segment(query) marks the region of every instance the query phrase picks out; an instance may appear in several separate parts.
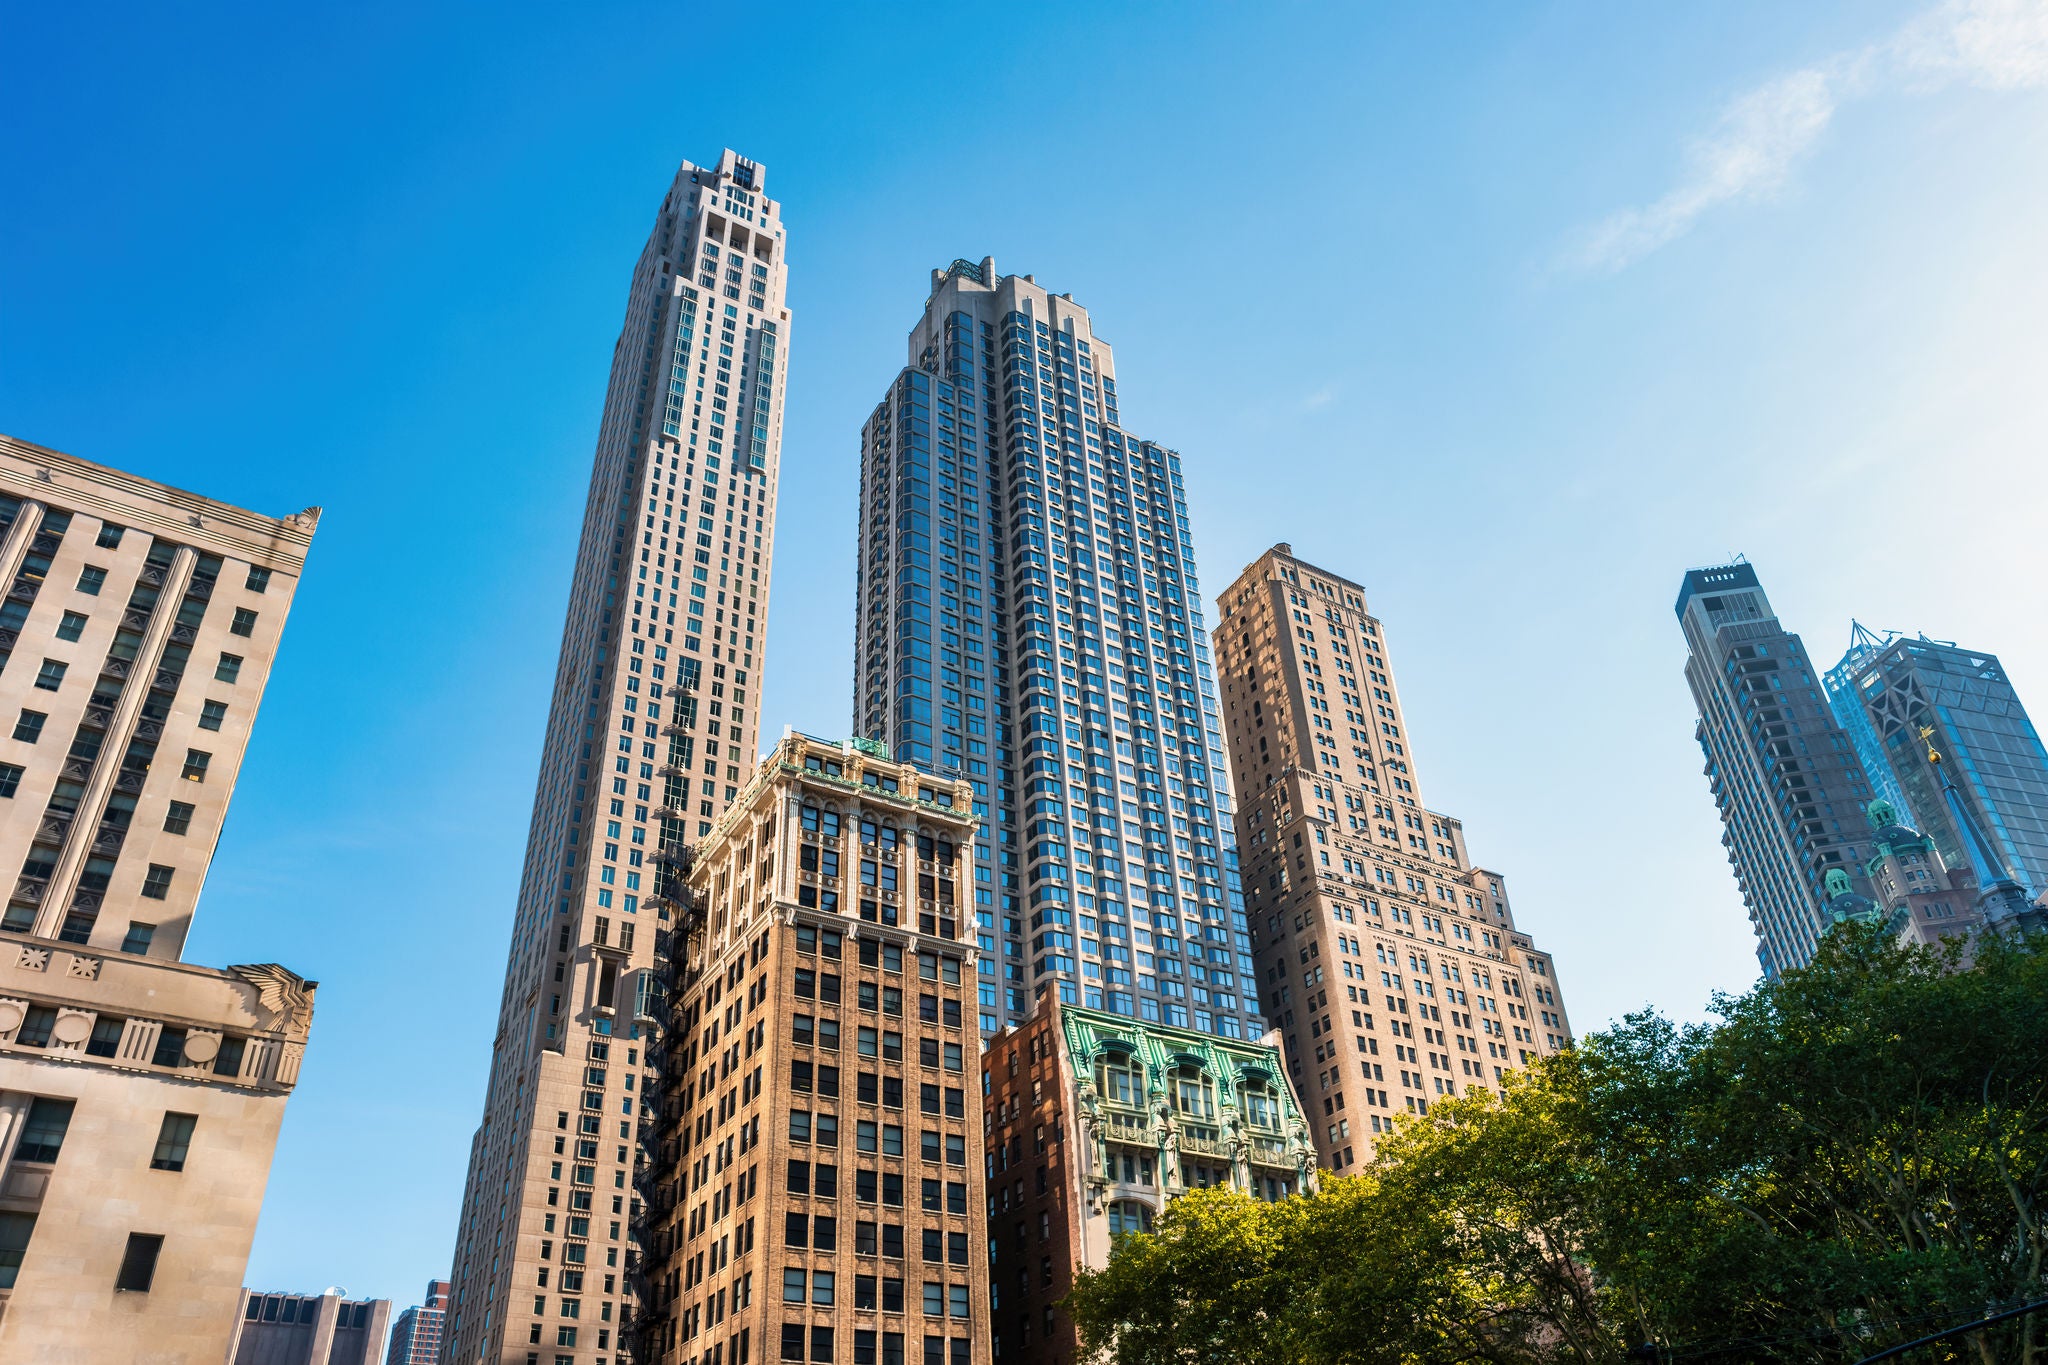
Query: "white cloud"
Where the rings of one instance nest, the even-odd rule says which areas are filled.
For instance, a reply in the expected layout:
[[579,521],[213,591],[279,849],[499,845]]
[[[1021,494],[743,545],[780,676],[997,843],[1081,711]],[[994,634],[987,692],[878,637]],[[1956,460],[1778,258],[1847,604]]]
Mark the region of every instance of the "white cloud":
[[1797,162],[1814,148],[1844,101],[1900,89],[1925,93],[1957,82],[2000,92],[2048,86],[2048,0],[1951,0],[1909,21],[1888,40],[1789,73],[1739,96],[1725,109],[1715,131],[1692,148],[1682,180],[1649,206],[1621,210],[1590,228],[1567,258],[1583,270],[1618,271],[1687,232],[1703,213],[1720,205],[1768,195],[1783,185]]

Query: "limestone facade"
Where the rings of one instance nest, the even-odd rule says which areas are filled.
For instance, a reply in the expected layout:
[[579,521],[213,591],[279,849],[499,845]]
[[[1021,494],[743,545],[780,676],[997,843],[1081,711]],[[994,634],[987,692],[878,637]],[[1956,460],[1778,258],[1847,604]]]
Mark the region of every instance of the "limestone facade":
[[271,518],[8,437],[0,440],[0,778],[0,856],[12,870],[0,923],[0,1359],[96,1365],[220,1365],[235,1325],[242,1279],[286,1099],[296,1082],[311,1022],[315,984],[271,963],[208,970],[179,960],[319,512]]
[[83,1365],[221,1365],[237,1320],[241,1285],[285,1102],[298,1077],[311,1019],[315,985],[269,963],[216,970],[14,935],[0,935],[0,1359]]
[[[629,1189],[646,1109],[626,1080],[643,1074],[646,991],[686,845],[706,836],[754,768],[790,321],[784,302],[786,244],[778,204],[766,197],[764,168],[727,150],[714,166],[681,165],[635,266],[600,427],[558,664],[481,1121],[474,1137],[455,1249],[445,1354],[468,1365],[615,1365],[638,1274]],[[563,1242],[564,1192],[587,1199],[588,1241]],[[558,1257],[571,1244],[590,1259],[569,1268]],[[561,1293],[564,1271],[578,1288]]]

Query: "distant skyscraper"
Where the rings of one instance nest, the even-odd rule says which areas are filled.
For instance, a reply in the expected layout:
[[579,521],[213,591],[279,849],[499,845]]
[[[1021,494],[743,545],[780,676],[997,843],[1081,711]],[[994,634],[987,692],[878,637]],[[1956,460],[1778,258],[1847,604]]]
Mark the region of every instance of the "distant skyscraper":
[[763,168],[727,150],[715,168],[680,167],[633,271],[624,327],[616,345],[569,600],[482,1122],[475,1137],[456,1246],[448,1350],[463,1365],[612,1361],[636,1294],[629,1204],[646,1083],[641,1052],[651,968],[671,911],[664,898],[688,841],[705,836],[753,767],[789,323],[784,297],[786,247],[777,204],[765,197]]
[[16,870],[0,925],[0,1360],[221,1365],[235,1326],[240,1287],[286,1101],[296,1083],[313,1013],[314,985],[271,963],[208,969],[179,960],[319,515],[317,509],[275,519],[3,436],[0,440],[0,854]]
[[1302,560],[1282,543],[1259,558],[1223,593],[1215,636],[1237,805],[1237,831],[1267,1023],[1280,1031],[1287,1073],[1303,1102],[1318,1158],[1329,1169],[1348,1171],[1368,1158],[1376,1134],[1392,1130],[1394,1115],[1425,1112],[1433,1100],[1500,1086],[1507,1071],[1566,1046],[1571,1039],[1552,959],[1515,926],[1501,874],[1473,864],[1460,821],[1425,806],[1380,621],[1368,611],[1363,587]]
[[[1867,734],[1865,764],[1876,784],[1879,770],[1902,795],[1909,817],[1933,840],[1949,868],[1970,868],[1985,887],[2008,876],[2033,897],[2048,890],[2048,753],[1996,656],[1924,637],[1874,636],[1858,626],[1849,652],[1829,675],[1829,697],[1846,730]],[[1988,847],[1974,854],[1963,822],[1956,818],[1942,789],[1945,771]],[[1941,765],[1928,761],[1930,751],[1944,755]]]
[[429,1281],[423,1303],[403,1310],[394,1323],[384,1365],[440,1365],[446,1307],[451,1288],[450,1281]]
[[1236,882],[1220,728],[1178,455],[1121,429],[1113,357],[1083,307],[985,259],[936,270],[902,370],[863,429],[855,684],[855,726],[903,760],[962,771],[973,783],[981,827],[974,906],[982,949],[978,1023],[985,1034],[1022,1019],[1040,996],[1227,1037],[1255,1036],[1253,962]]
[[1723,842],[1752,920],[1763,970],[1768,977],[1808,962],[1830,917],[1827,872],[1839,868],[1860,884],[1865,875],[1861,853],[1869,834],[1863,809],[1875,798],[1853,744],[1823,698],[1819,676],[1798,635],[1785,629],[1773,612],[1752,565],[1742,562],[1687,572],[1675,609],[1690,649],[1685,671],[1700,717],[1695,733],[1706,759],[1705,771],[1724,825]]
[[388,1300],[345,1300],[339,1290],[312,1295],[244,1291],[243,1308],[225,1365],[380,1365],[391,1306]]

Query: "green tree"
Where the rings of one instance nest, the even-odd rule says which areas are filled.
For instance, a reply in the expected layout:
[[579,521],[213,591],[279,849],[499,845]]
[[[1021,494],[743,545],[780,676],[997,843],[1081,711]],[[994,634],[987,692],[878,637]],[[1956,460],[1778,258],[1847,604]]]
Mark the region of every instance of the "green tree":
[[[1511,1078],[1503,1092],[1444,1102],[1382,1141],[1363,1175],[1324,1179],[1319,1195],[1272,1205],[1214,1190],[1184,1197],[1160,1221],[1156,1234],[1123,1238],[1105,1270],[1081,1276],[1069,1304],[1087,1346],[1119,1365],[1241,1361],[1328,1365],[1374,1362],[1618,1363],[1642,1346],[1665,1359],[1841,1362],[2048,1292],[2048,944],[1979,943],[1973,969],[1959,971],[1958,951],[1900,950],[1878,932],[1851,925],[1831,935],[1811,966],[1716,1003],[1717,1022],[1683,1029],[1653,1014],[1636,1015]],[[1989,1365],[2044,1360],[2042,1324],[2022,1323],[1975,1335],[1948,1356]]]

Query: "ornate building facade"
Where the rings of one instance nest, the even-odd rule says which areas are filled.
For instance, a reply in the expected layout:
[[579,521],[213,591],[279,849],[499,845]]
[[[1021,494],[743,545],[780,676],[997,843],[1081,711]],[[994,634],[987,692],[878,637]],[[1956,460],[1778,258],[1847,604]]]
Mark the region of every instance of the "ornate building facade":
[[970,784],[892,761],[867,742],[837,743],[788,732],[693,853],[686,893],[673,898],[674,927],[664,941],[662,1031],[644,1038],[661,1083],[637,1196],[647,1267],[634,1359],[668,1365],[751,1365],[773,1361],[878,1365],[988,1365],[987,1254],[974,998],[976,952],[965,912],[975,821]]
[[1226,1187],[1271,1200],[1313,1189],[1317,1154],[1276,1048],[1137,1021],[1124,1016],[1057,1003],[991,1040],[983,1061],[992,1321],[997,1358],[1065,1365],[1078,1361],[1076,1332],[1058,1303],[1072,1288],[1076,1267],[1103,1267],[1119,1234],[1148,1230],[1169,1201],[1190,1188]]

